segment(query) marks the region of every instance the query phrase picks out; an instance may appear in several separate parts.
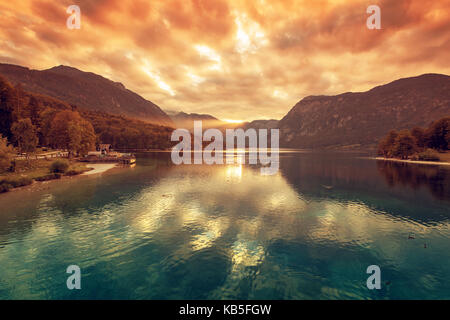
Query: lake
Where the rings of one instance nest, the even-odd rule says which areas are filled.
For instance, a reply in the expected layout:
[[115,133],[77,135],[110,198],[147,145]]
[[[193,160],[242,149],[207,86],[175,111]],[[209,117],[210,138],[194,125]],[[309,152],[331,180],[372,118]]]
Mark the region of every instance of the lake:
[[[263,176],[256,165],[173,165],[169,153],[149,153],[137,155],[137,165],[132,168],[116,169],[100,175],[84,176],[40,185],[37,191],[22,190],[0,195],[0,299],[450,299],[450,167],[377,161],[348,153],[312,153],[298,152],[280,153],[280,169],[276,175]],[[69,290],[66,285],[68,265],[78,265],[81,269],[81,290]],[[381,289],[368,290],[366,268],[371,265],[379,265],[381,272]]]

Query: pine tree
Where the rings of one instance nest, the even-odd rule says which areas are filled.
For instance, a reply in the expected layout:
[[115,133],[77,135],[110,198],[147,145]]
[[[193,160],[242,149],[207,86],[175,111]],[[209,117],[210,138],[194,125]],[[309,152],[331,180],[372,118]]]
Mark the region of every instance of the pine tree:
[[10,142],[12,137],[11,126],[17,119],[15,110],[14,103],[15,90],[4,78],[0,77],[0,135],[5,136]]

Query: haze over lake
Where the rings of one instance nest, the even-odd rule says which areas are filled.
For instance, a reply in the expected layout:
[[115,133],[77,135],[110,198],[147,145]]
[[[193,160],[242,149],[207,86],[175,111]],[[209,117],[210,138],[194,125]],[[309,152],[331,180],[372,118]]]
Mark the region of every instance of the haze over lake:
[[[381,162],[351,154],[293,152],[280,154],[280,171],[274,176],[261,176],[259,167],[248,165],[173,165],[169,153],[148,153],[138,155],[136,167],[116,170],[104,174],[81,177],[39,185],[43,190],[34,191],[22,190],[0,195],[0,299],[450,299],[450,284],[447,280],[450,267],[450,167]],[[368,290],[366,269],[370,264],[381,267],[382,290]],[[80,266],[82,290],[68,290],[66,268],[73,264]]]

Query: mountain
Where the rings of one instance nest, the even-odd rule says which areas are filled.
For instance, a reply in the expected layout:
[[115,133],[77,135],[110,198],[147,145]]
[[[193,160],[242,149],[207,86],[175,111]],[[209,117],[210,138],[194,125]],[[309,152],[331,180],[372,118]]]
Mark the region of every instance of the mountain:
[[112,81],[94,73],[81,71],[75,68],[64,66],[59,66],[46,70],[33,70],[20,66],[8,64],[0,64],[0,73],[14,85],[20,83],[24,90],[34,93],[42,94],[59,99],[68,103],[90,111],[99,111],[128,117],[158,124],[173,126],[171,119],[155,104],[147,100],[135,93],[125,88],[123,84]]
[[202,121],[202,129],[215,128],[221,130],[224,132],[226,128],[234,128],[239,126],[239,124],[234,124],[223,121],[214,117],[214,116],[207,114],[190,113],[171,111],[165,111],[170,117],[175,124],[177,128],[183,128],[187,129],[192,132],[194,125],[194,121]]
[[250,122],[245,122],[242,127],[245,131],[246,130],[250,128],[257,130],[262,129],[269,129],[267,130],[279,128],[278,127],[279,123],[279,120],[269,119],[271,120],[254,120]]
[[400,79],[384,85],[378,86],[366,92],[346,93],[334,96],[308,96],[297,103],[279,123],[280,133],[280,145],[285,147],[306,148],[373,148],[384,135],[392,129],[410,129],[416,126],[426,127],[433,121],[450,115],[450,76],[439,74],[426,74],[416,77]]
[[207,114],[188,113],[182,112],[170,111],[166,110],[166,112],[177,126],[178,127],[184,127],[189,129],[193,128],[193,121],[202,121],[203,128],[216,128],[220,130],[241,128],[245,130],[252,128],[256,130],[261,129],[267,129],[278,128],[279,120],[254,120],[250,122],[232,123],[220,120],[211,115]]
[[[92,111],[75,107],[59,99],[41,94],[29,92],[12,86],[4,77],[0,75],[0,135],[5,137],[11,142],[15,142],[11,130],[14,123],[23,119],[29,119],[36,128],[40,146],[47,147],[54,147],[54,138],[50,133],[50,129],[59,112],[76,111],[82,119],[87,120],[93,127],[99,143],[110,144],[117,149],[139,150],[160,149],[170,148],[173,144],[170,139],[173,128],[129,118],[122,115],[115,115],[99,111]],[[82,128],[74,126],[74,131]]]
[[187,113],[183,112],[166,111],[166,112],[170,117],[175,124],[179,127],[185,124],[186,123],[190,123],[191,126],[193,126],[193,121],[198,121],[200,120],[204,122],[219,122],[220,120],[208,114]]

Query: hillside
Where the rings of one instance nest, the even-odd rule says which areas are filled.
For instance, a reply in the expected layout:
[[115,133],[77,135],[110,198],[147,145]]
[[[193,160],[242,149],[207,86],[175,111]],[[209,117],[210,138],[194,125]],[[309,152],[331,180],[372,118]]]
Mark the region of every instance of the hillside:
[[169,115],[175,124],[177,128],[184,128],[192,132],[194,127],[194,121],[202,121],[202,128],[205,130],[211,128],[217,129],[221,131],[225,134],[225,130],[228,129],[242,128],[247,129],[245,126],[248,122],[240,123],[232,123],[221,120],[213,116],[208,114],[188,113],[182,112],[166,111]]
[[11,129],[12,125],[22,119],[30,119],[32,124],[36,127],[40,146],[52,146],[54,136],[49,136],[49,128],[53,125],[56,115],[61,112],[74,111],[78,113],[83,119],[88,121],[93,127],[97,143],[104,143],[111,144],[114,148],[123,149],[165,149],[171,147],[170,135],[173,130],[173,128],[128,118],[121,115],[115,115],[99,111],[92,111],[78,108],[58,99],[41,94],[32,93],[15,88],[0,75],[0,136],[4,136],[11,142],[13,142]]
[[120,115],[142,120],[158,124],[173,126],[172,121],[158,106],[135,93],[125,88],[123,84],[114,82],[94,73],[84,72],[72,67],[62,66],[55,67],[47,70],[38,71],[15,65],[5,64],[0,64],[0,75],[4,76],[10,82],[14,85],[20,83],[24,90],[34,93],[43,94],[90,111],[95,111],[106,112],[110,114]]
[[224,123],[218,119],[208,114],[203,114],[167,111],[167,113],[177,128],[184,128],[189,130],[193,130],[194,121],[202,121],[203,128],[214,128],[222,126]]
[[280,144],[285,147],[308,148],[373,148],[390,129],[404,129],[419,126],[426,127],[434,120],[450,115],[450,77],[446,75],[434,74],[425,74],[417,77],[407,78],[394,81],[388,84],[376,87],[366,92],[346,93],[334,96],[309,96],[297,103],[279,123],[281,131]]
[[254,120],[250,122],[245,122],[242,127],[245,130],[252,128],[256,130],[262,129],[266,129],[271,130],[269,129],[274,129],[278,128],[279,122],[278,120],[271,119],[269,120]]

